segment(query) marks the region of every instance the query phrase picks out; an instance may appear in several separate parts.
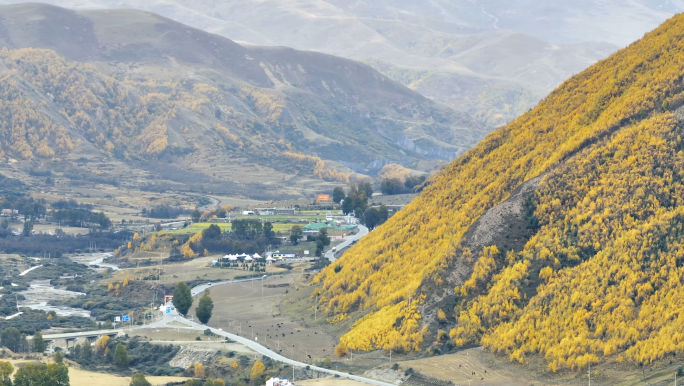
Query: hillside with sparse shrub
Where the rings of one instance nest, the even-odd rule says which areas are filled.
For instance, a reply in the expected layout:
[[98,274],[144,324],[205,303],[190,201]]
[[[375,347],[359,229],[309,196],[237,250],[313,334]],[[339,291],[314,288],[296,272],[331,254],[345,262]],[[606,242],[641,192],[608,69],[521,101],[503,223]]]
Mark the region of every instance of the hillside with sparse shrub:
[[318,189],[373,175],[389,162],[413,166],[422,160],[451,160],[477,143],[490,129],[465,115],[433,102],[360,63],[328,55],[282,48],[243,47],[229,40],[172,21],[147,12],[127,10],[97,11],[73,11],[42,4],[0,5],[0,97],[4,102],[0,110],[0,158],[19,162],[14,166],[56,173],[53,179],[163,189],[185,188],[249,195],[257,199],[298,193],[295,186]]

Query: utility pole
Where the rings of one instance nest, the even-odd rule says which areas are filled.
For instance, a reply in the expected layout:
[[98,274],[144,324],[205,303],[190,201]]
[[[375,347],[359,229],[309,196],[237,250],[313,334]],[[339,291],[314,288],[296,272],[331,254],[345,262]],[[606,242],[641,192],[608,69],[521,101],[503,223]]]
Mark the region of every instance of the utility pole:
[[314,306],[315,310],[315,322],[317,319],[317,313],[318,297],[320,295],[317,295],[316,298],[316,302]]

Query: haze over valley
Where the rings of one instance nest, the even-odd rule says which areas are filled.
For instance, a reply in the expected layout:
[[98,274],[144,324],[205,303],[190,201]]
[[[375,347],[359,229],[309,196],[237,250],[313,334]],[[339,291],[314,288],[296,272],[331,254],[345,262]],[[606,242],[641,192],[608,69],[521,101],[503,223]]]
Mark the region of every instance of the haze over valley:
[[434,0],[417,3],[410,0],[388,2],[373,0],[348,2],[331,0],[279,1],[210,1],[158,0],[146,1],[90,0],[86,1],[52,0],[53,4],[76,9],[130,8],[144,9],[247,45],[281,46],[327,53],[365,62],[397,81],[436,101],[471,115],[487,125],[500,127],[535,105],[540,99],[566,79],[632,42],[684,8],[682,1],[606,1],[552,2],[477,0]]
[[[24,168],[62,169],[68,174],[99,175],[133,186],[179,184],[194,190],[201,184],[209,191],[228,192],[254,198],[299,197],[332,187],[328,182],[346,183],[361,177],[371,178],[389,163],[400,164],[420,172],[434,171],[440,161],[449,161],[477,143],[492,129],[461,112],[456,112],[394,82],[361,63],[318,53],[297,51],[287,48],[243,47],[227,39],[200,31],[146,12],[130,10],[92,11],[76,12],[52,6],[32,4],[0,6],[1,23],[0,40],[8,50],[5,54],[6,93],[19,92],[22,101],[12,106],[9,115],[28,109],[45,129],[34,139],[16,140],[32,130],[26,123],[11,121],[0,135],[3,154],[17,161]],[[60,88],[58,77],[73,73],[79,87]],[[87,103],[72,105],[72,98],[85,98]],[[32,76],[37,69],[42,73],[40,80]],[[160,163],[171,163],[171,169],[159,167]]]
[[0,385],[375,386],[516,385],[671,385],[684,375],[684,17],[684,1],[633,1],[342,0],[52,0],[48,4],[0,0]]

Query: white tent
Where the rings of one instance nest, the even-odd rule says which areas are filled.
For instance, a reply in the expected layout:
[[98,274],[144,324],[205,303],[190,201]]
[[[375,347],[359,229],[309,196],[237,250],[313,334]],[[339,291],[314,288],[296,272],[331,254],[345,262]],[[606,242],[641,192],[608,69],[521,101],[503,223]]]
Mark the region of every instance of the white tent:
[[247,255],[244,259],[244,261],[253,261],[254,259],[252,257],[248,256]]
[[260,259],[263,257],[261,256],[257,253],[256,253],[251,256],[255,259]]
[[237,261],[238,259],[239,258],[235,255],[228,255],[228,260],[233,261]]
[[266,261],[270,264],[274,261],[276,260],[270,256],[269,255],[266,259]]

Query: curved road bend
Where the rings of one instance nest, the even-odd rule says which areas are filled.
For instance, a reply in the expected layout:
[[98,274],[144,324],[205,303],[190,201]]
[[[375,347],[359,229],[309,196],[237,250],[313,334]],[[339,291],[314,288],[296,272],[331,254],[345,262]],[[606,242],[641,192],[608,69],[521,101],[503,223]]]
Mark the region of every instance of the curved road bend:
[[369,384],[380,386],[393,386],[393,384],[375,380],[337,371],[314,366],[287,358],[247,338],[203,325],[189,320],[178,314],[176,310],[171,310],[170,314],[165,312],[163,320],[145,326],[141,326],[136,328],[168,328],[167,323],[177,321],[188,325],[191,327],[169,327],[172,328],[189,328],[195,330],[203,330],[210,329],[213,334],[225,337],[242,344],[248,347],[258,353],[277,361],[291,365],[295,367],[304,367],[309,366],[310,368],[320,372],[338,376]]
[[[337,250],[341,250],[352,244],[353,242],[358,240],[367,235],[369,231],[368,228],[360,224],[357,224],[359,228],[359,232],[357,234],[346,237],[343,242],[335,247]],[[335,255],[331,249],[325,253],[325,257],[333,263],[336,259]]]
[[[103,335],[122,334],[129,330],[152,328],[178,328],[189,329],[203,331],[208,328],[216,335],[225,337],[242,344],[260,354],[268,357],[274,360],[291,365],[295,367],[309,367],[320,372],[338,376],[373,385],[382,386],[394,386],[393,384],[379,381],[333,370],[327,369],[290,359],[270,350],[250,339],[196,323],[187,319],[182,316],[174,309],[164,315],[162,320],[142,326],[137,326],[128,329],[91,331],[62,334],[45,335],[44,339],[52,340],[57,339],[85,337],[83,336],[92,337]],[[190,327],[168,326],[166,325],[172,322],[179,322],[187,325]]]
[[[182,316],[174,309],[165,314],[162,320],[145,325],[133,327],[132,329],[157,328],[189,328],[195,330],[205,330],[209,328],[212,333],[233,340],[246,346],[258,353],[277,361],[297,367],[309,367],[317,371],[373,385],[382,386],[395,386],[392,384],[367,378],[307,364],[287,358],[247,338],[203,325],[187,319]],[[256,277],[247,279],[231,280],[204,284],[192,288],[191,292],[194,297],[200,294],[206,289],[226,284],[262,280],[266,277]],[[360,231],[356,234],[348,237],[344,239],[343,243],[339,244],[336,248],[343,249],[368,234],[368,227],[358,224]],[[112,331],[88,331],[90,332],[52,335],[47,335],[43,338],[61,338],[65,335],[70,335],[68,337],[91,336],[95,333],[105,334]],[[167,324],[176,321],[189,325],[191,327],[168,327]],[[333,252],[330,250],[324,254],[331,262],[335,261],[335,257]]]
[[214,282],[200,285],[192,288],[191,291],[192,296],[195,297],[203,293],[207,289],[226,284],[255,281],[259,281],[268,277],[268,275],[259,276],[243,279],[227,280],[218,282]]

